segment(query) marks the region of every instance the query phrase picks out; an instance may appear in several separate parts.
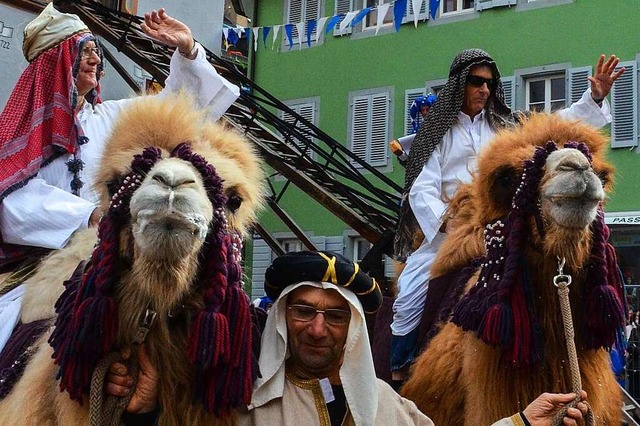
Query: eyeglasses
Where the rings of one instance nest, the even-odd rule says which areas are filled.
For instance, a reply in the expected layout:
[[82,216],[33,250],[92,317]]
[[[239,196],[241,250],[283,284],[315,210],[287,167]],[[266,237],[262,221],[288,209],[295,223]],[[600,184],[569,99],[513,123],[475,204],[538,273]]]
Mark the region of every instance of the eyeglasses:
[[100,56],[100,49],[97,47],[91,47],[87,46],[82,49],[81,54],[82,58],[89,58],[94,52],[99,58]]
[[489,89],[492,90],[496,87],[497,83],[496,79],[491,78],[489,79],[474,75],[469,74],[466,79],[466,83],[472,86],[477,87],[482,87],[485,83]]
[[316,317],[318,313],[322,313],[325,319],[329,324],[336,325],[344,325],[349,323],[351,315],[350,311],[334,308],[323,310],[319,310],[314,307],[306,305],[294,304],[287,307],[287,308],[291,313],[291,317],[296,320],[307,322],[311,321]]

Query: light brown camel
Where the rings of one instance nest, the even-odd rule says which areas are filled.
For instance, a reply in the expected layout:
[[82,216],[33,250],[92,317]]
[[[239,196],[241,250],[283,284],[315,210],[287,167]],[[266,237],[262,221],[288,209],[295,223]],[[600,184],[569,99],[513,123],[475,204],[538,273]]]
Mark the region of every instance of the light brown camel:
[[[159,425],[207,425],[233,422],[233,408],[247,402],[256,372],[251,346],[258,337],[252,330],[248,297],[243,293],[240,263],[241,237],[245,235],[262,204],[264,179],[259,160],[247,138],[225,126],[207,121],[204,112],[196,110],[185,97],[151,97],[137,101],[116,124],[108,141],[97,181],[104,215],[99,227],[100,240],[92,254],[96,230],[89,230],[75,236],[69,246],[47,258],[35,276],[29,280],[22,313],[23,322],[51,318],[49,330],[26,353],[31,356],[22,376],[0,405],[0,425],[88,425],[88,377],[100,358],[133,342],[142,317],[150,308],[157,315],[145,342],[151,360],[159,369]],[[78,260],[92,258],[86,267],[64,284],[78,264]]]
[[449,317],[413,365],[411,376],[400,392],[413,401],[439,425],[487,425],[522,409],[543,392],[572,392],[571,378],[557,292],[552,280],[558,273],[558,258],[567,259],[563,272],[572,276],[570,300],[582,384],[599,425],[620,425],[621,395],[611,368],[607,347],[614,343],[616,328],[624,323],[614,251],[606,242],[608,235],[601,207],[612,184],[613,169],[605,160],[607,138],[588,125],[563,120],[553,115],[535,115],[518,128],[501,132],[479,155],[477,171],[472,182],[462,187],[454,198],[450,212],[455,225],[439,252],[431,276],[440,277],[458,271],[478,258],[483,264],[457,284],[466,288]]

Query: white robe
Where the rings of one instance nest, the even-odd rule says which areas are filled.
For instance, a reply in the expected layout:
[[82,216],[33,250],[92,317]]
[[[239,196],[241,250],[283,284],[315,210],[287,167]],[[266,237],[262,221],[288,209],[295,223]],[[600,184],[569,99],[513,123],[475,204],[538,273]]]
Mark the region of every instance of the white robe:
[[[420,247],[408,257],[405,267],[398,279],[398,294],[393,306],[394,316],[391,326],[393,336],[404,336],[418,327],[423,313],[429,278],[429,273],[437,252],[445,237],[439,230],[443,222],[443,214],[447,206],[446,200],[451,198],[461,183],[467,183],[471,181],[477,155],[482,147],[493,138],[494,133],[484,116],[484,110],[472,122],[466,114],[460,112],[457,121],[443,137],[442,143],[438,145],[411,187],[409,195],[409,202],[425,237]],[[592,100],[590,89],[585,92],[580,100],[569,107],[556,113],[568,119],[579,119],[598,128],[611,122],[609,103],[605,99],[601,108]]]

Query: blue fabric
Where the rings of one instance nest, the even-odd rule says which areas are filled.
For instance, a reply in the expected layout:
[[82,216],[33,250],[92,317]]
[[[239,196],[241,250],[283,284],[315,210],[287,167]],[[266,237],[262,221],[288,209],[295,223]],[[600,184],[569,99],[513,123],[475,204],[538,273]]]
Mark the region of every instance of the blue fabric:
[[268,34],[270,33],[271,27],[269,26],[264,26],[262,32],[263,30],[263,36],[262,36],[265,49],[267,48],[266,42],[267,40]]
[[289,49],[291,49],[293,45],[293,33],[294,24],[289,23],[284,25],[285,32],[289,43]]
[[329,34],[333,29],[338,22],[346,15],[342,14],[338,14],[340,15],[333,16],[329,21],[327,24],[325,31],[325,35]]
[[227,41],[233,45],[235,48],[237,45],[237,43],[239,39],[238,34],[237,34],[235,29],[229,28],[228,32],[228,36]]
[[399,370],[410,364],[415,360],[417,353],[417,343],[420,327],[418,327],[404,336],[400,336],[392,335],[390,365],[392,372]]
[[308,21],[307,20],[306,32],[307,40],[307,44],[310,48],[311,46],[311,36],[312,32],[316,29],[317,24],[317,20],[313,19],[312,19]]
[[395,31],[398,32],[402,23],[402,21],[407,5],[407,0],[396,0],[394,3],[394,7],[393,11],[394,15],[394,23]]
[[438,11],[440,3],[440,0],[431,0],[429,2],[430,14],[431,18],[434,19],[435,19],[437,11]]
[[355,16],[350,25],[353,27],[359,23],[369,14],[372,9],[372,7],[368,7],[364,9],[363,9]]

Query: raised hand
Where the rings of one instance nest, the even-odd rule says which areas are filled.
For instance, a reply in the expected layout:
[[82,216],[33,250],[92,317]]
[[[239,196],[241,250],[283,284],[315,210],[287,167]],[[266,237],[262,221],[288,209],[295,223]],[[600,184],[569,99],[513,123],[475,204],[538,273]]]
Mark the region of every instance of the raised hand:
[[163,7],[157,11],[154,10],[149,13],[145,13],[144,18],[145,22],[140,26],[147,36],[172,47],[177,47],[179,51],[186,55],[191,51],[194,45],[194,40],[189,27],[180,21],[169,16]]
[[593,76],[588,77],[591,85],[592,98],[597,101],[601,100],[608,96],[609,93],[614,82],[625,72],[624,66],[617,71],[614,71],[620,60],[617,56],[612,55],[605,61],[605,56],[603,53],[599,58],[597,63],[595,72]]

